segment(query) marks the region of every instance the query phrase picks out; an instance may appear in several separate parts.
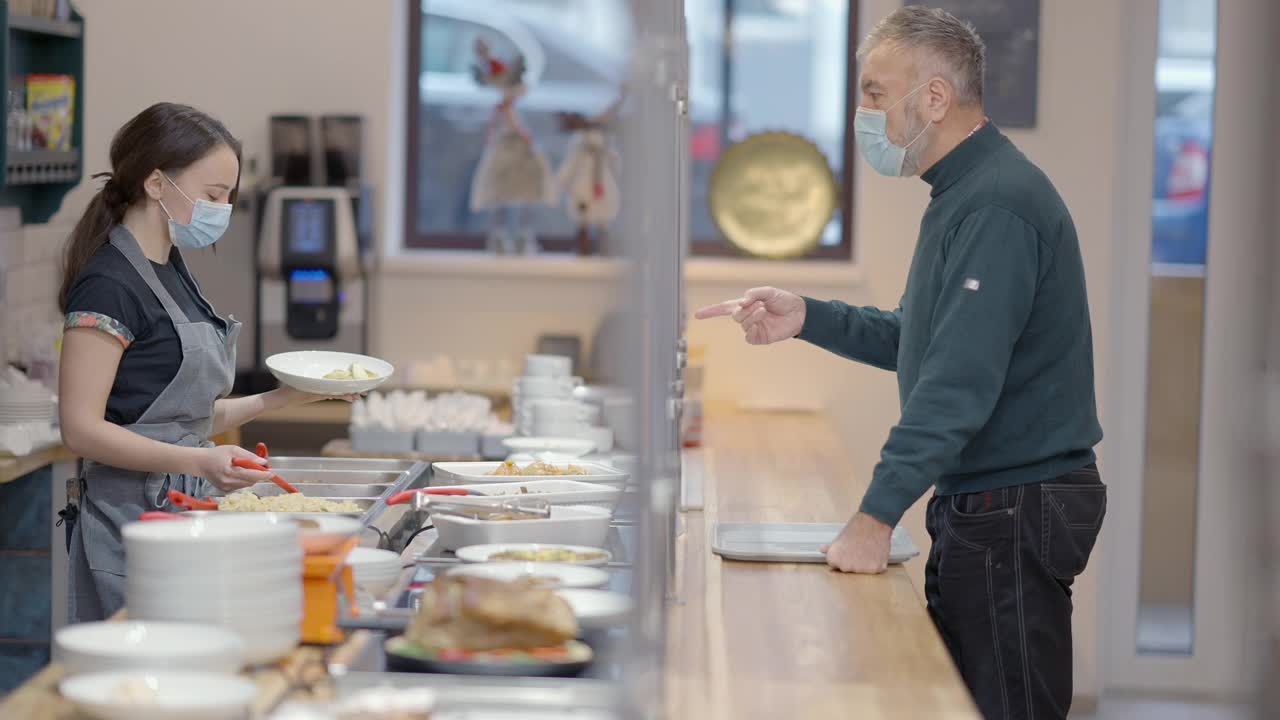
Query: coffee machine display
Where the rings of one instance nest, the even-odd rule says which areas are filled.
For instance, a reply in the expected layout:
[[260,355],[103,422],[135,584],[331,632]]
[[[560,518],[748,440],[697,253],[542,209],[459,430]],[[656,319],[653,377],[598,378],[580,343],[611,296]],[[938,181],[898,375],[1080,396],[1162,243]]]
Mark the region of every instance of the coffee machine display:
[[259,309],[260,358],[292,350],[325,350],[366,353],[367,300],[365,275],[357,233],[351,192],[343,188],[309,187],[279,187],[267,193],[258,258],[260,304]]

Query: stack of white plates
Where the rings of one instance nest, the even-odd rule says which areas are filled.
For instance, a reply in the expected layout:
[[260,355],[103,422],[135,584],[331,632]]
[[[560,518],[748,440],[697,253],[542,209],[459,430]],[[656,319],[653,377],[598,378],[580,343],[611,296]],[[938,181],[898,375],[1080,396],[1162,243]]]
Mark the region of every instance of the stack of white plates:
[[126,552],[126,604],[131,619],[214,623],[237,632],[243,641],[245,663],[266,663],[288,654],[298,643],[303,610],[302,557],[297,525],[291,520],[269,513],[201,516],[193,519],[129,523],[123,530]]
[[354,583],[376,598],[380,599],[393,588],[401,573],[400,555],[391,551],[359,547],[353,549],[347,557],[347,563],[351,566]]
[[53,423],[56,418],[56,403],[53,395],[47,388],[35,382],[25,381],[0,385],[0,424]]

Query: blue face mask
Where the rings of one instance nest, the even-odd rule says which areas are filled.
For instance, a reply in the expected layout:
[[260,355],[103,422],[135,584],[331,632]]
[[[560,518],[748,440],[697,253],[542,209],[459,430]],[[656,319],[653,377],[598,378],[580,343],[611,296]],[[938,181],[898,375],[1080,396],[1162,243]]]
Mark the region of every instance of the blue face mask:
[[232,205],[227,203],[215,203],[202,199],[192,201],[165,173],[160,174],[192,204],[193,208],[190,222],[186,224],[177,223],[161,201],[161,207],[169,217],[168,226],[172,243],[179,248],[188,249],[197,249],[207,247],[215,243],[225,232],[231,219]]
[[857,146],[865,159],[880,174],[894,177],[901,176],[907,151],[927,130],[931,122],[905,146],[898,146],[891,141],[887,134],[887,111],[909,98],[921,88],[928,84],[928,80],[905,95],[885,110],[876,110],[858,107],[855,116],[854,129]]

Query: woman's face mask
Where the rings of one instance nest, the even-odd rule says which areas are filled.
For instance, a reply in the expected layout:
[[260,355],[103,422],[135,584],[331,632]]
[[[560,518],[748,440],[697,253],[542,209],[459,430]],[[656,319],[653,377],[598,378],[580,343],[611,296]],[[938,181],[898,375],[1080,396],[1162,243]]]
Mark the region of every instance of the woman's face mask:
[[933,122],[929,122],[904,146],[898,146],[891,141],[887,134],[887,112],[913,95],[929,82],[922,83],[884,110],[877,110],[861,107],[856,110],[854,125],[856,143],[864,158],[880,174],[894,177],[903,175],[904,163],[908,151],[924,134]]
[[169,218],[168,225],[172,243],[179,248],[188,249],[197,249],[207,247],[216,242],[225,232],[231,220],[232,205],[228,203],[215,203],[204,199],[192,200],[166,173],[160,173],[193,207],[190,222],[185,224],[176,222],[162,201],[158,201]]

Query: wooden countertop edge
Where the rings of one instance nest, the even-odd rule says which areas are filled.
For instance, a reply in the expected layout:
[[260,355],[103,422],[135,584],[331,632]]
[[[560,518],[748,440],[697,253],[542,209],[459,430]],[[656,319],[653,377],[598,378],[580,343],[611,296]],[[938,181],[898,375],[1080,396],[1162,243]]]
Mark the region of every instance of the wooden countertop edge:
[[[240,674],[257,684],[259,694],[253,705],[253,717],[262,716],[285,700],[308,696],[322,698],[331,690],[328,680],[325,659],[328,655],[342,653],[344,648],[358,639],[358,634],[352,634],[344,643],[331,647],[300,645],[285,658],[270,665],[244,671]],[[74,704],[60,695],[58,685],[65,676],[65,669],[55,660],[0,700],[0,718],[21,718],[25,720],[80,720],[86,716],[78,712]]]
[[0,484],[9,483],[40,468],[54,463],[71,461],[77,459],[60,444],[24,456],[0,458]]

